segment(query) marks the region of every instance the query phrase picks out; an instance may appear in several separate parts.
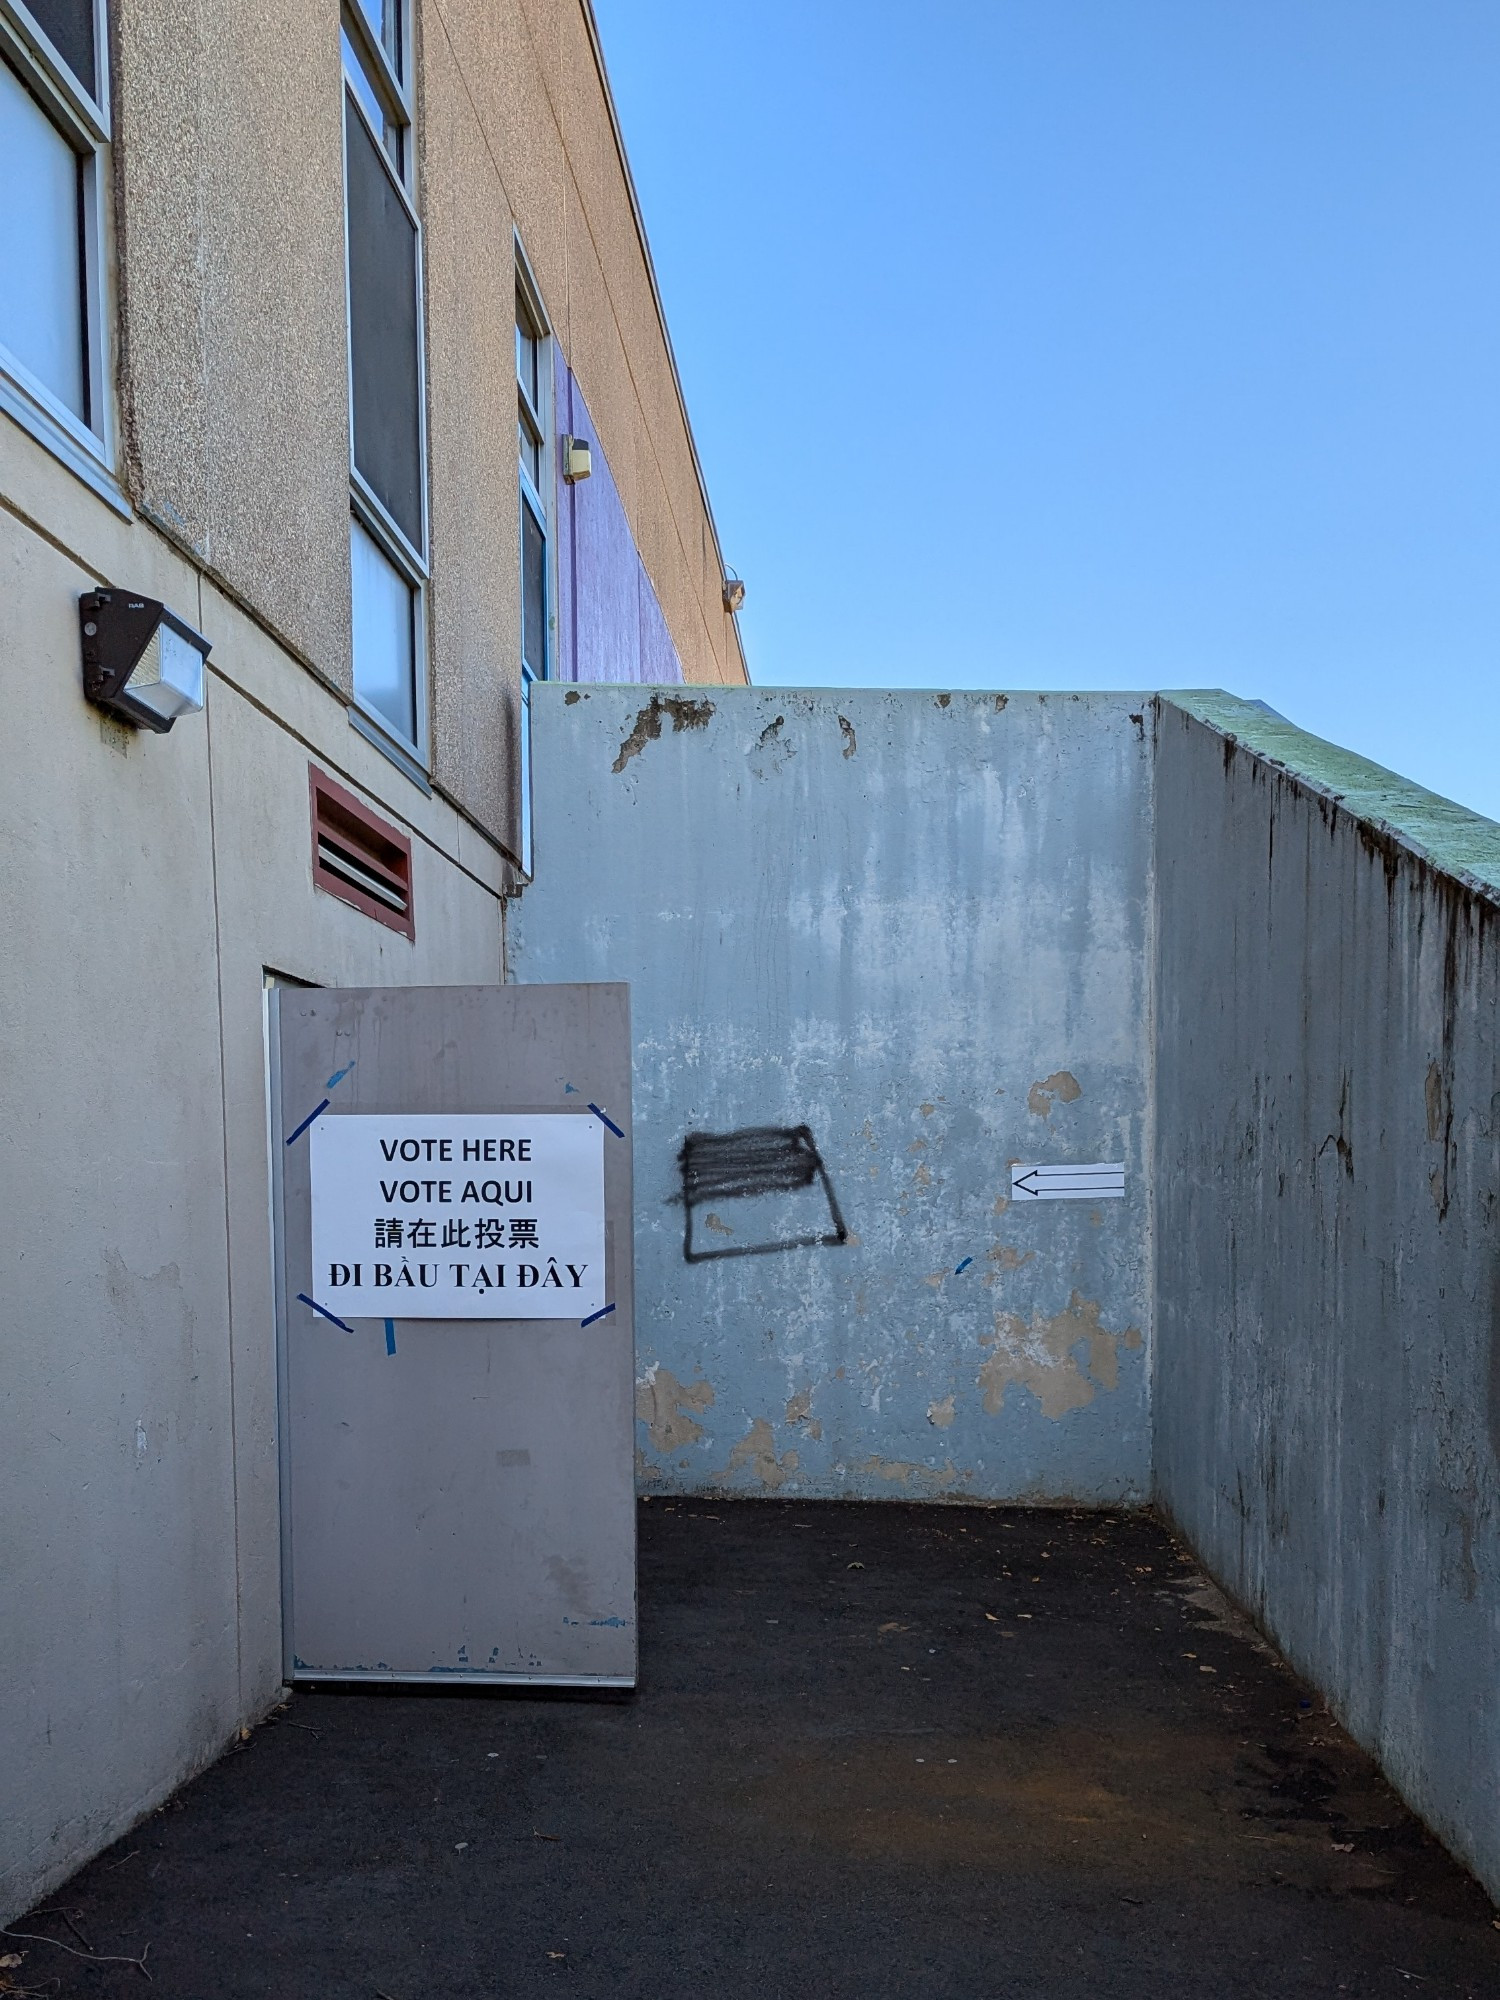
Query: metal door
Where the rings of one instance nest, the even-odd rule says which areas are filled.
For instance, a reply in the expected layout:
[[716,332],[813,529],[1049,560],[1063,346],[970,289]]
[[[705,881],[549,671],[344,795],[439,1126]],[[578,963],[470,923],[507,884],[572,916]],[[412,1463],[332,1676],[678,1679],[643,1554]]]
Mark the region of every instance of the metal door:
[[[285,1653],[288,1678],[634,1685],[636,1662],[633,1436],[633,1294],[629,994],[624,984],[280,991],[272,996]],[[331,1212],[326,1191],[351,1138],[420,1129],[417,1114],[447,1132],[541,1130],[564,1163],[599,1156],[590,1132],[555,1120],[586,1120],[602,1141],[604,1283],[586,1257],[554,1259],[549,1291],[545,1241],[518,1254],[538,1261],[488,1264],[483,1318],[409,1317],[428,1303],[391,1285],[402,1263],[386,1249],[355,1278],[353,1264],[313,1269],[312,1175],[321,1175],[320,1218]],[[511,1204],[510,1235],[531,1243],[538,1223]],[[443,1283],[472,1281],[475,1265],[446,1263]],[[496,1203],[523,1189],[520,1180],[483,1189]],[[549,1197],[527,1179],[521,1205],[535,1208]],[[395,1236],[399,1217],[379,1217],[374,1229]],[[546,1309],[550,1317],[508,1318],[501,1313]],[[335,1120],[358,1117],[365,1123],[330,1132]]]

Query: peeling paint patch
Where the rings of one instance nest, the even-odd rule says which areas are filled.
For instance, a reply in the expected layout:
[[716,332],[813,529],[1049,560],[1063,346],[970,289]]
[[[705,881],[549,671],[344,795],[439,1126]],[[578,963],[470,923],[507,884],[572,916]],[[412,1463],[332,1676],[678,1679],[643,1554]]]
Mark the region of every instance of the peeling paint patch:
[[785,715],[778,715],[765,727],[748,756],[749,768],[754,776],[763,780],[776,774],[795,753],[793,745],[784,739]]
[[945,1397],[930,1404],[927,1413],[929,1422],[935,1427],[946,1430],[953,1423],[955,1415],[955,1394],[951,1393]]
[[785,1406],[785,1420],[788,1425],[807,1423],[811,1413],[812,1391],[810,1388],[797,1392],[788,1399]]
[[653,1448],[665,1454],[697,1441],[703,1436],[703,1427],[691,1412],[704,1413],[716,1399],[713,1386],[705,1379],[683,1384],[669,1370],[656,1365],[636,1385],[636,1417],[647,1425]]
[[1066,1070],[1060,1070],[1032,1085],[1027,1098],[1028,1108],[1033,1114],[1042,1117],[1049,1117],[1054,1101],[1072,1103],[1082,1096],[1082,1089],[1074,1075]]
[[936,1490],[945,1490],[953,1485],[959,1476],[951,1458],[941,1469],[915,1462],[885,1460],[877,1455],[870,1455],[855,1468],[857,1473],[907,1489],[914,1483]]
[[982,1344],[994,1350],[981,1365],[977,1378],[986,1414],[1000,1414],[1010,1386],[1024,1387],[1034,1395],[1046,1416],[1054,1421],[1092,1402],[1098,1390],[1115,1391],[1119,1378],[1119,1348],[1140,1349],[1143,1336],[1133,1326],[1116,1335],[1100,1325],[1100,1305],[1073,1291],[1067,1309],[1049,1318],[1035,1315],[1029,1323],[1013,1313],[996,1312],[993,1333],[982,1337]]
[[747,1466],[762,1486],[774,1490],[780,1487],[788,1475],[796,1470],[800,1462],[798,1452],[789,1450],[777,1458],[771,1425],[766,1418],[754,1420],[749,1433],[733,1448],[724,1474],[726,1478]]
[[705,1227],[716,1232],[729,1236],[734,1234],[732,1227],[724,1223],[717,1213],[707,1212],[703,1219]]
[[857,737],[852,723],[840,713],[837,718],[844,741],[842,756],[846,760],[854,757],[857,751]]
[[1036,1258],[1035,1249],[1029,1249],[1024,1252],[1013,1246],[996,1243],[987,1254],[988,1261],[994,1263],[999,1271],[1012,1271],[1020,1269]]
[[640,754],[647,742],[658,740],[662,734],[664,718],[671,720],[674,733],[705,727],[715,711],[713,702],[676,695],[653,695],[648,705],[640,711],[632,729],[623,742],[611,768],[614,773],[622,772],[631,759]]

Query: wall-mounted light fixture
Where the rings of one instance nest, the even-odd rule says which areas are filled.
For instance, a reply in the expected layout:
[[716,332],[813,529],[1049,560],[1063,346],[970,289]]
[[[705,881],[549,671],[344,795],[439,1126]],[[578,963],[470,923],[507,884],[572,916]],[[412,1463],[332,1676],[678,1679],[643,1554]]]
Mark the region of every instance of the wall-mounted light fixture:
[[204,662],[210,651],[210,642],[159,602],[119,591],[105,590],[85,594],[79,599],[85,696],[92,702],[139,726],[164,734],[181,715],[200,711],[204,704]]
[[724,580],[722,593],[724,609],[731,614],[738,612],[743,605],[746,587],[743,581],[731,572]]
[[562,476],[567,483],[576,483],[590,477],[592,471],[591,448],[587,440],[572,436],[565,436],[561,438],[562,456]]

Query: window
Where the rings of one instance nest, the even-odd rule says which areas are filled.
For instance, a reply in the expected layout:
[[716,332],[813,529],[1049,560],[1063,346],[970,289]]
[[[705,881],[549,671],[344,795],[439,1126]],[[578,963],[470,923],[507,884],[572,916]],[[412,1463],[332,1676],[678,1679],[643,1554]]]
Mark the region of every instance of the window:
[[516,371],[517,375],[520,508],[521,651],[522,672],[534,679],[547,677],[550,662],[549,629],[551,610],[548,537],[551,460],[548,425],[550,361],[545,320],[536,289],[524,265],[518,261],[516,307]]
[[107,472],[111,448],[103,302],[103,209],[108,125],[103,0],[0,0],[0,358],[0,405],[124,510]]
[[351,436],[351,588],[354,684],[357,711],[377,724],[382,738],[425,763],[426,727],[422,590],[428,572],[420,228],[412,198],[411,94],[409,80],[409,9],[406,0],[356,0],[342,10],[341,35],[345,89],[345,197]]

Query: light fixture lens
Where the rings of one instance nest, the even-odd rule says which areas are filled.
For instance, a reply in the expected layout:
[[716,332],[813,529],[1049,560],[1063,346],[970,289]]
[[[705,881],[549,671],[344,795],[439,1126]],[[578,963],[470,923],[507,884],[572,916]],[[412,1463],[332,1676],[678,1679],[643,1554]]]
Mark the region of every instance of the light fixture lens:
[[128,693],[168,724],[184,714],[201,710],[204,704],[204,660],[202,652],[164,620],[158,626],[127,683]]

